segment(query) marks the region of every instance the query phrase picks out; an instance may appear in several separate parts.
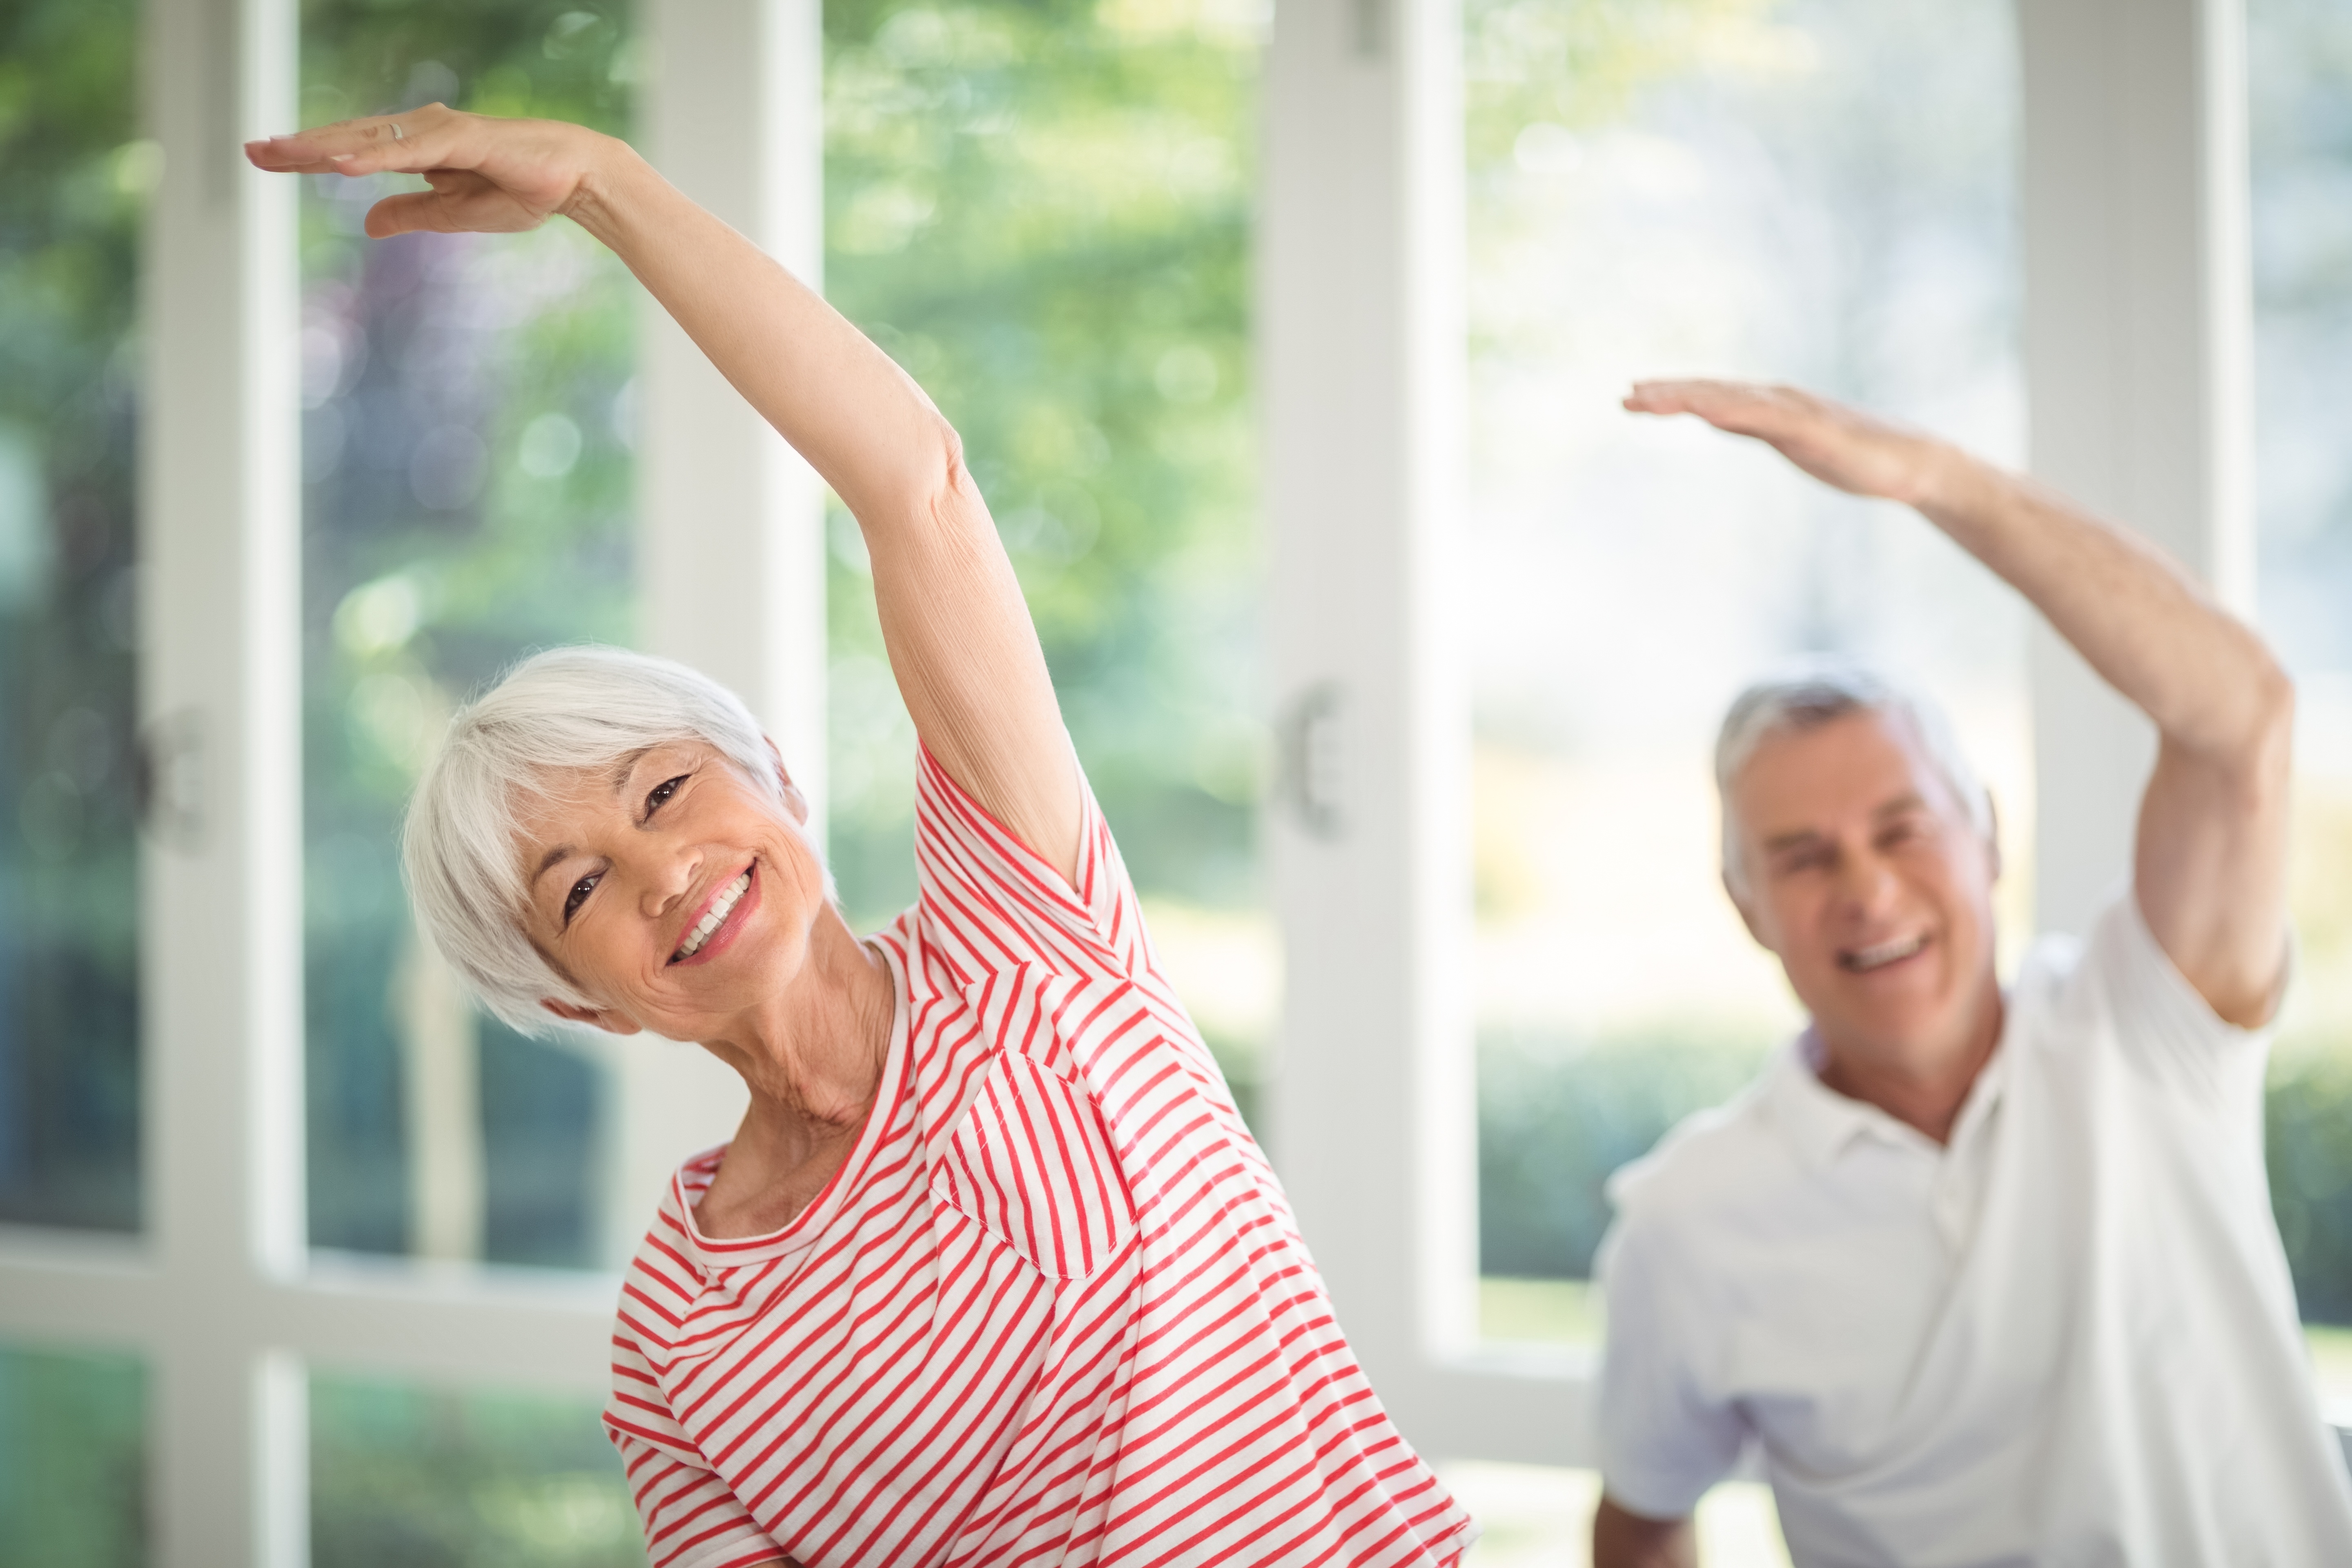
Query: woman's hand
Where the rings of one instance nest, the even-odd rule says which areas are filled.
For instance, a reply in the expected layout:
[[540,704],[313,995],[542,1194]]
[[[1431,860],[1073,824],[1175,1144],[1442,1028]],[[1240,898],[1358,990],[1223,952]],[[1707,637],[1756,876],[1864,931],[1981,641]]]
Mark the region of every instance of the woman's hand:
[[613,250],[744,397],[813,466],[857,518],[868,546],[886,647],[919,735],[942,766],[987,810],[1068,879],[1076,879],[1084,812],[1082,789],[1047,668],[1015,575],[951,427],[913,382],[856,328],[750,241],[684,196],[624,142],[567,123],[482,117],[435,105],[394,116],[368,118],[247,144],[247,157],[262,170],[314,174],[419,173],[433,189],[383,199],[367,214],[367,234],[524,230],[562,213]]
[[1958,450],[1924,434],[1796,388],[1715,380],[1638,382],[1622,404],[1629,411],[1654,415],[1693,414],[1721,429],[1764,441],[1812,477],[1849,493],[1892,500],[1921,508],[1931,504],[1957,465],[1969,461]]
[[244,151],[256,167],[273,172],[358,175],[385,173],[420,174],[432,188],[426,192],[394,195],[373,205],[365,220],[366,234],[380,238],[405,232],[515,232],[533,228],[552,214],[572,215],[591,196],[614,142],[583,127],[549,121],[495,118],[461,112],[435,104],[396,115],[363,118],[247,143]]

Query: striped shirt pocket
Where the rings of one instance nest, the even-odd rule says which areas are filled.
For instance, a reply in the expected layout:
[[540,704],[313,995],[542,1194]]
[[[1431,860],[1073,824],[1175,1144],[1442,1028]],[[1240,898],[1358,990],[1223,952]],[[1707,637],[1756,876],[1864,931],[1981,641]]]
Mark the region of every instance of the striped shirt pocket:
[[999,1050],[982,1086],[966,1110],[931,1178],[933,1193],[1048,1278],[1063,1279],[1088,1279],[1124,1250],[1134,1233],[1134,1210],[1100,1110],[1084,1089],[1021,1052]]

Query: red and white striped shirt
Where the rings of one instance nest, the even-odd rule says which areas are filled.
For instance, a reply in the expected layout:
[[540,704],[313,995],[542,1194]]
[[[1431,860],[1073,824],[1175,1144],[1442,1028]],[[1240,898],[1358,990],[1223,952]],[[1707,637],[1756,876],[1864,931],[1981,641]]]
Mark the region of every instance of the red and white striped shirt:
[[624,1284],[605,1424],[625,1463],[656,1568],[733,1568],[787,1555],[808,1568],[1003,1564],[1446,1564],[1475,1536],[1471,1521],[1392,1427],[1342,1336],[1276,1182],[1237,1114],[1219,1070],[1159,970],[1117,847],[1088,795],[1076,890],[968,797],[924,752],[917,806],[919,902],[879,935],[898,994],[893,1039],[868,1126],[830,1187],[786,1228],[758,1238],[709,1240],[691,1219],[722,1151],[685,1164]]

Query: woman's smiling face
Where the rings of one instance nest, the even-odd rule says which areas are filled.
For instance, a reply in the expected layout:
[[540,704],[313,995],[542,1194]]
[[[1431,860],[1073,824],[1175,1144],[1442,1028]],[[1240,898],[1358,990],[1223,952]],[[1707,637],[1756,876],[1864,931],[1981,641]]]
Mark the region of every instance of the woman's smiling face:
[[801,826],[806,805],[786,777],[781,802],[752,784],[713,745],[688,740],[652,747],[601,772],[586,771],[562,778],[524,812],[523,872],[527,879],[529,936],[594,1005],[585,1009],[550,999],[549,1011],[622,1034],[643,1029],[679,1040],[710,1040],[729,1035],[732,1024],[776,998],[803,970],[813,922],[827,900],[824,870]]

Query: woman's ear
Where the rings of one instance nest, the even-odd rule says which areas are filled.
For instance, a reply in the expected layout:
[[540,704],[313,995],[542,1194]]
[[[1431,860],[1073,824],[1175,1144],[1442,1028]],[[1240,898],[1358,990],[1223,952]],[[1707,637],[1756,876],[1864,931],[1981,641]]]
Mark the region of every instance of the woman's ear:
[[541,1005],[544,1009],[556,1017],[571,1022],[587,1025],[614,1035],[627,1036],[641,1032],[637,1022],[617,1014],[582,1006],[551,998],[543,998]]
[[785,805],[796,821],[804,825],[809,821],[810,810],[806,798],[793,781],[773,738],[762,736],[773,759]]

